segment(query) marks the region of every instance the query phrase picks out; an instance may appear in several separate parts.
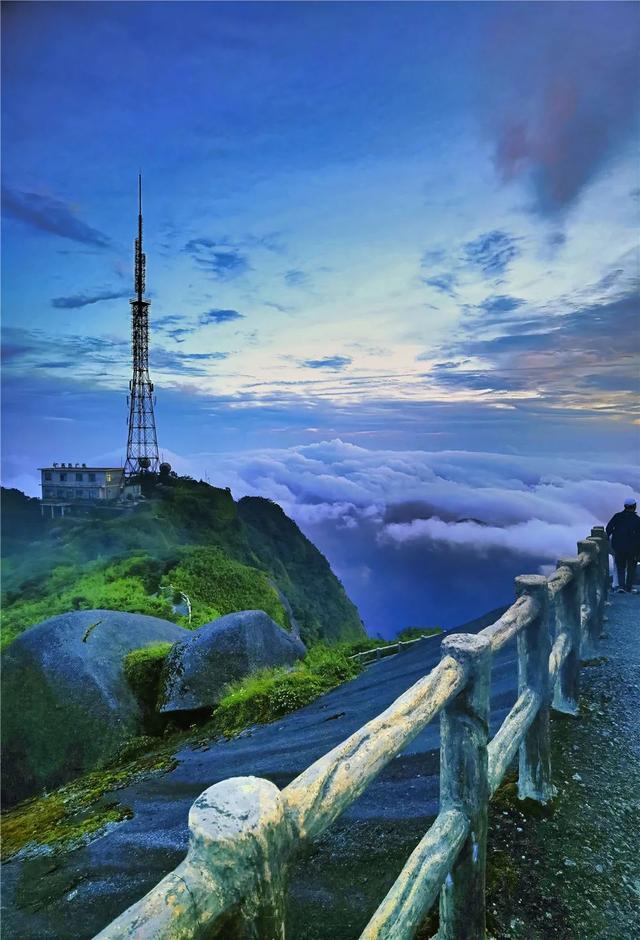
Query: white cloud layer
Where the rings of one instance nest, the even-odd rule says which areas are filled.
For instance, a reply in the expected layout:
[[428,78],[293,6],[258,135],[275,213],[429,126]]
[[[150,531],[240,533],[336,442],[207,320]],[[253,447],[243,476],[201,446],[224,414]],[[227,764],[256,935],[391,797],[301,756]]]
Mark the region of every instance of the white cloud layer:
[[523,457],[510,455],[459,451],[436,452],[372,450],[335,440],[293,448],[247,453],[229,457],[198,456],[190,463],[206,470],[211,481],[230,486],[235,495],[262,495],[278,502],[304,527],[331,521],[339,527],[352,528],[364,522],[375,524],[378,540],[393,543],[423,542],[462,546],[480,553],[492,548],[548,559],[575,553],[576,539],[586,537],[591,526],[606,522],[628,496],[640,491],[640,472],[637,467],[599,460],[594,461]]

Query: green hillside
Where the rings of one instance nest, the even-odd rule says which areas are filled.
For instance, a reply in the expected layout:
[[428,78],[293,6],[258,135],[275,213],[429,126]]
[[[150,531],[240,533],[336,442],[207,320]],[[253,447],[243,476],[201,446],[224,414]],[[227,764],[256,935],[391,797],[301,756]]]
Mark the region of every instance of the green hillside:
[[[357,612],[323,555],[275,503],[251,496],[234,502],[231,492],[189,479],[172,476],[145,486],[146,500],[128,509],[96,508],[87,515],[43,520],[38,503],[16,490],[2,490],[3,525],[2,642],[4,646],[25,629],[51,616],[74,609],[110,609],[151,614],[194,628],[220,615],[243,609],[262,609],[283,626],[290,627],[289,607],[306,643],[354,640],[365,635]],[[192,606],[190,622],[183,594]]]

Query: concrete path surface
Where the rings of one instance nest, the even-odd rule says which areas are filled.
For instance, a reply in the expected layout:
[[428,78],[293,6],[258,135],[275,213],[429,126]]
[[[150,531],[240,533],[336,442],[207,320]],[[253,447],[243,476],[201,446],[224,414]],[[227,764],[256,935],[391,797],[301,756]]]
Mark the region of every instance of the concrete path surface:
[[[640,597],[614,595],[609,609],[608,638],[601,641],[604,661],[582,670],[582,717],[553,721],[554,779],[559,791],[553,816],[531,820],[503,814],[489,839],[501,840],[513,862],[515,885],[490,913],[503,938],[583,940],[628,940],[640,936],[639,820],[640,794]],[[230,776],[255,773],[283,787],[304,768],[375,715],[434,666],[440,657],[438,639],[417,643],[411,651],[376,664],[355,679],[302,710],[231,741],[214,742],[207,750],[183,749],[176,770],[116,792],[113,796],[133,809],[134,817],[85,847],[57,855],[9,862],[3,869],[3,936],[28,940],[83,940],[91,937],[181,861],[186,851],[188,809],[196,796],[211,784]],[[436,721],[421,733],[335,825],[297,861],[291,880],[287,936],[296,940],[356,940],[437,810],[438,730]],[[517,670],[514,643],[497,655],[492,672],[492,731],[496,730],[515,698]],[[464,627],[472,632],[493,621],[493,616]]]
[[640,595],[611,595],[598,658],[581,669],[580,717],[576,720],[556,717],[552,722],[552,754],[554,782],[559,792],[549,815],[533,816],[512,806],[492,808],[489,856],[507,851],[514,862],[508,899],[497,894],[490,900],[489,920],[493,935],[504,940],[635,940],[640,937]]

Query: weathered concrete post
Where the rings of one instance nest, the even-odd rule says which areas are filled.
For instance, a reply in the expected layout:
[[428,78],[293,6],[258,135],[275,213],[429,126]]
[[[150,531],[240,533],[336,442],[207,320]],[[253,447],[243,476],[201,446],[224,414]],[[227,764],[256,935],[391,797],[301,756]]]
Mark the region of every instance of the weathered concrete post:
[[440,892],[440,926],[438,937],[444,940],[485,940],[485,883],[488,791],[487,768],[487,751],[491,657],[491,643],[488,638],[475,635],[459,634],[446,637],[442,643],[442,657],[451,656],[463,666],[467,674],[466,686],[441,713],[440,811],[457,809],[466,815],[470,823],[469,834]]
[[539,709],[520,746],[518,791],[521,799],[528,798],[544,803],[553,797],[555,791],[551,781],[549,715],[551,693],[549,678],[549,657],[552,646],[548,623],[548,593],[547,578],[537,575],[525,575],[515,578],[516,596],[529,595],[539,604],[539,611],[536,617],[519,632],[517,640],[518,652],[519,695],[529,689],[540,697]]
[[597,589],[599,574],[598,547],[594,542],[587,539],[577,542],[578,552],[588,554],[590,558],[590,563],[584,570],[583,612],[582,631],[582,659],[591,658],[597,656],[597,643],[600,633],[600,615]]
[[292,828],[284,810],[284,801],[277,787],[269,781],[254,777],[229,778],[210,787],[197,798],[189,812],[190,843],[186,859],[144,897],[113,921],[94,940],[169,940],[223,937],[227,940],[284,940],[284,896],[286,872],[292,849]]
[[190,845],[187,864],[202,874],[191,883],[186,877],[198,910],[207,910],[207,895],[223,894],[227,897],[237,896],[239,902],[236,912],[225,925],[221,935],[230,940],[284,940],[285,892],[285,875],[290,849],[290,834],[280,792],[274,784],[260,777],[230,778],[209,788],[193,804],[189,813]]
[[609,571],[609,542],[603,527],[593,527],[591,533],[587,540],[596,544],[598,549],[598,567],[599,575],[597,581],[598,612],[599,618],[599,624],[600,626],[605,618],[604,611],[608,591]]
[[556,569],[567,568],[572,572],[572,581],[555,597],[556,613],[556,636],[563,632],[570,638],[571,648],[560,668],[553,694],[552,706],[554,710],[571,715],[578,715],[579,705],[580,651],[581,639],[581,587],[583,571],[577,558],[564,558],[557,561]]
[[602,582],[604,586],[604,594],[605,600],[609,589],[609,540],[604,526],[596,526],[591,529],[590,538],[598,540],[601,546],[601,554],[600,559],[602,570]]

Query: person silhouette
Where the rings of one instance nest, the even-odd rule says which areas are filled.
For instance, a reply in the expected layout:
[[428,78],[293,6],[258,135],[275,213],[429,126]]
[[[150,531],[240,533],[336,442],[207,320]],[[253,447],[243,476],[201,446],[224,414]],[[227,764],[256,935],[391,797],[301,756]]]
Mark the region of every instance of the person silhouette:
[[636,500],[630,497],[624,500],[624,509],[618,512],[611,518],[606,527],[606,532],[610,540],[615,562],[618,578],[618,593],[627,593],[638,594],[638,589],[634,587],[637,563],[640,555],[640,519],[636,512]]

